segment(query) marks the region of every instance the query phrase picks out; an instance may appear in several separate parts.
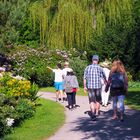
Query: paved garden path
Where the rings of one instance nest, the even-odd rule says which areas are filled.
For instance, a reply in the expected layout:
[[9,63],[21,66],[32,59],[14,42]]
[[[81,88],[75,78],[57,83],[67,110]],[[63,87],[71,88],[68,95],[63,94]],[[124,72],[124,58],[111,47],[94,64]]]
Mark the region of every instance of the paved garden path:
[[[67,103],[60,103],[65,107],[65,111],[66,117],[65,124],[51,137],[47,140],[140,140],[140,112],[138,111],[133,110],[126,107],[126,112],[125,121],[123,122],[118,121],[120,120],[112,120],[112,117],[111,104],[108,105],[108,107],[101,107],[101,114],[97,119],[96,121],[92,121],[88,115],[89,111],[88,98],[85,96],[78,96],[76,97],[77,103],[80,107],[72,111],[68,110],[68,108],[66,108]],[[41,95],[41,97],[55,101],[55,94],[53,93],[43,92],[39,92],[39,95]],[[57,117],[57,115],[53,117]]]

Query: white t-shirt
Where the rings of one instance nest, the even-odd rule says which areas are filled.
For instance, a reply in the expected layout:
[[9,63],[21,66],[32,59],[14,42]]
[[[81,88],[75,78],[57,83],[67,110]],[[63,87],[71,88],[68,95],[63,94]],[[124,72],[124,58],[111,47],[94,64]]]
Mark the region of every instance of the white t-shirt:
[[[105,72],[106,79],[107,81],[109,76],[110,70],[108,68],[103,68],[104,74]],[[101,79],[102,86],[104,84],[105,84],[103,79]]]
[[51,70],[55,73],[55,77],[54,82],[62,82],[63,80],[63,70],[59,69],[55,69]]
[[103,68],[103,70],[108,81],[108,79],[110,71],[108,68]]
[[64,68],[63,71],[63,76],[65,77],[67,74],[67,72],[74,71],[70,68]]

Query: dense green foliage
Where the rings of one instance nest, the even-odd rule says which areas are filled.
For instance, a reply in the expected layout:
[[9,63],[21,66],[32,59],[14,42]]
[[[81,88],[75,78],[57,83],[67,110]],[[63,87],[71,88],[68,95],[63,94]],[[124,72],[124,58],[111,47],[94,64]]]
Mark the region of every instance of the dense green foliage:
[[15,77],[14,78],[10,76],[7,74],[3,74],[2,78],[1,76],[0,79],[0,138],[4,136],[6,134],[10,132],[13,128],[13,127],[17,126],[26,119],[28,119],[32,117],[35,112],[35,101],[37,98],[36,96],[38,91],[38,87],[35,84],[31,85],[30,81],[24,80],[20,80]]
[[[102,61],[106,58],[113,60],[116,57],[121,59],[124,63],[128,70],[132,75],[134,80],[139,80],[140,76],[139,68],[140,64],[140,51],[139,47],[140,43],[139,27],[140,21],[140,15],[139,11],[140,5],[140,0],[87,0],[43,0],[14,0],[10,1],[4,0],[0,2],[0,54],[11,53],[11,49],[18,44],[22,45],[26,45],[33,48],[39,48],[39,46],[47,47],[48,50],[58,48],[68,50],[72,48],[76,48],[80,54],[84,53],[85,51],[89,61],[92,54],[96,53],[100,55],[100,61]],[[19,69],[19,73],[31,77],[35,77],[35,80],[31,81],[36,81],[42,85],[48,81],[43,77],[46,77],[47,73],[44,67],[41,66],[43,62],[39,61],[40,63],[39,69],[36,67],[35,71],[31,69],[34,63],[38,61],[35,56],[31,56],[26,66],[28,70],[23,71]],[[14,63],[14,67],[17,68],[13,59],[12,64]],[[20,48],[15,51],[20,51]],[[54,64],[50,59],[49,61]],[[39,72],[39,74],[35,74]]]

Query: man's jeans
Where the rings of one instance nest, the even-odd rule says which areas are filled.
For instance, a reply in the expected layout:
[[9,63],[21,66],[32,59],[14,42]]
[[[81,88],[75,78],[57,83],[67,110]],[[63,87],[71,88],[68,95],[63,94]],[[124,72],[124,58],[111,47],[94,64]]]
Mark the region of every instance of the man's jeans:
[[119,104],[120,112],[124,113],[125,107],[124,106],[124,102],[125,96],[124,95],[120,95],[118,96],[114,96],[112,97],[113,101],[113,110],[117,110],[117,102],[119,102]]

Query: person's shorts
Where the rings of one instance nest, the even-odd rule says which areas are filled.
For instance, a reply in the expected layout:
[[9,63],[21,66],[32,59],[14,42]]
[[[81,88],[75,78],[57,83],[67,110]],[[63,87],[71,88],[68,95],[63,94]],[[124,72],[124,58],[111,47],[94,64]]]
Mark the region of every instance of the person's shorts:
[[63,86],[63,82],[55,82],[54,85],[56,90],[64,90]]
[[88,95],[90,104],[91,102],[95,102],[93,103],[97,102],[101,103],[101,89],[88,89]]

